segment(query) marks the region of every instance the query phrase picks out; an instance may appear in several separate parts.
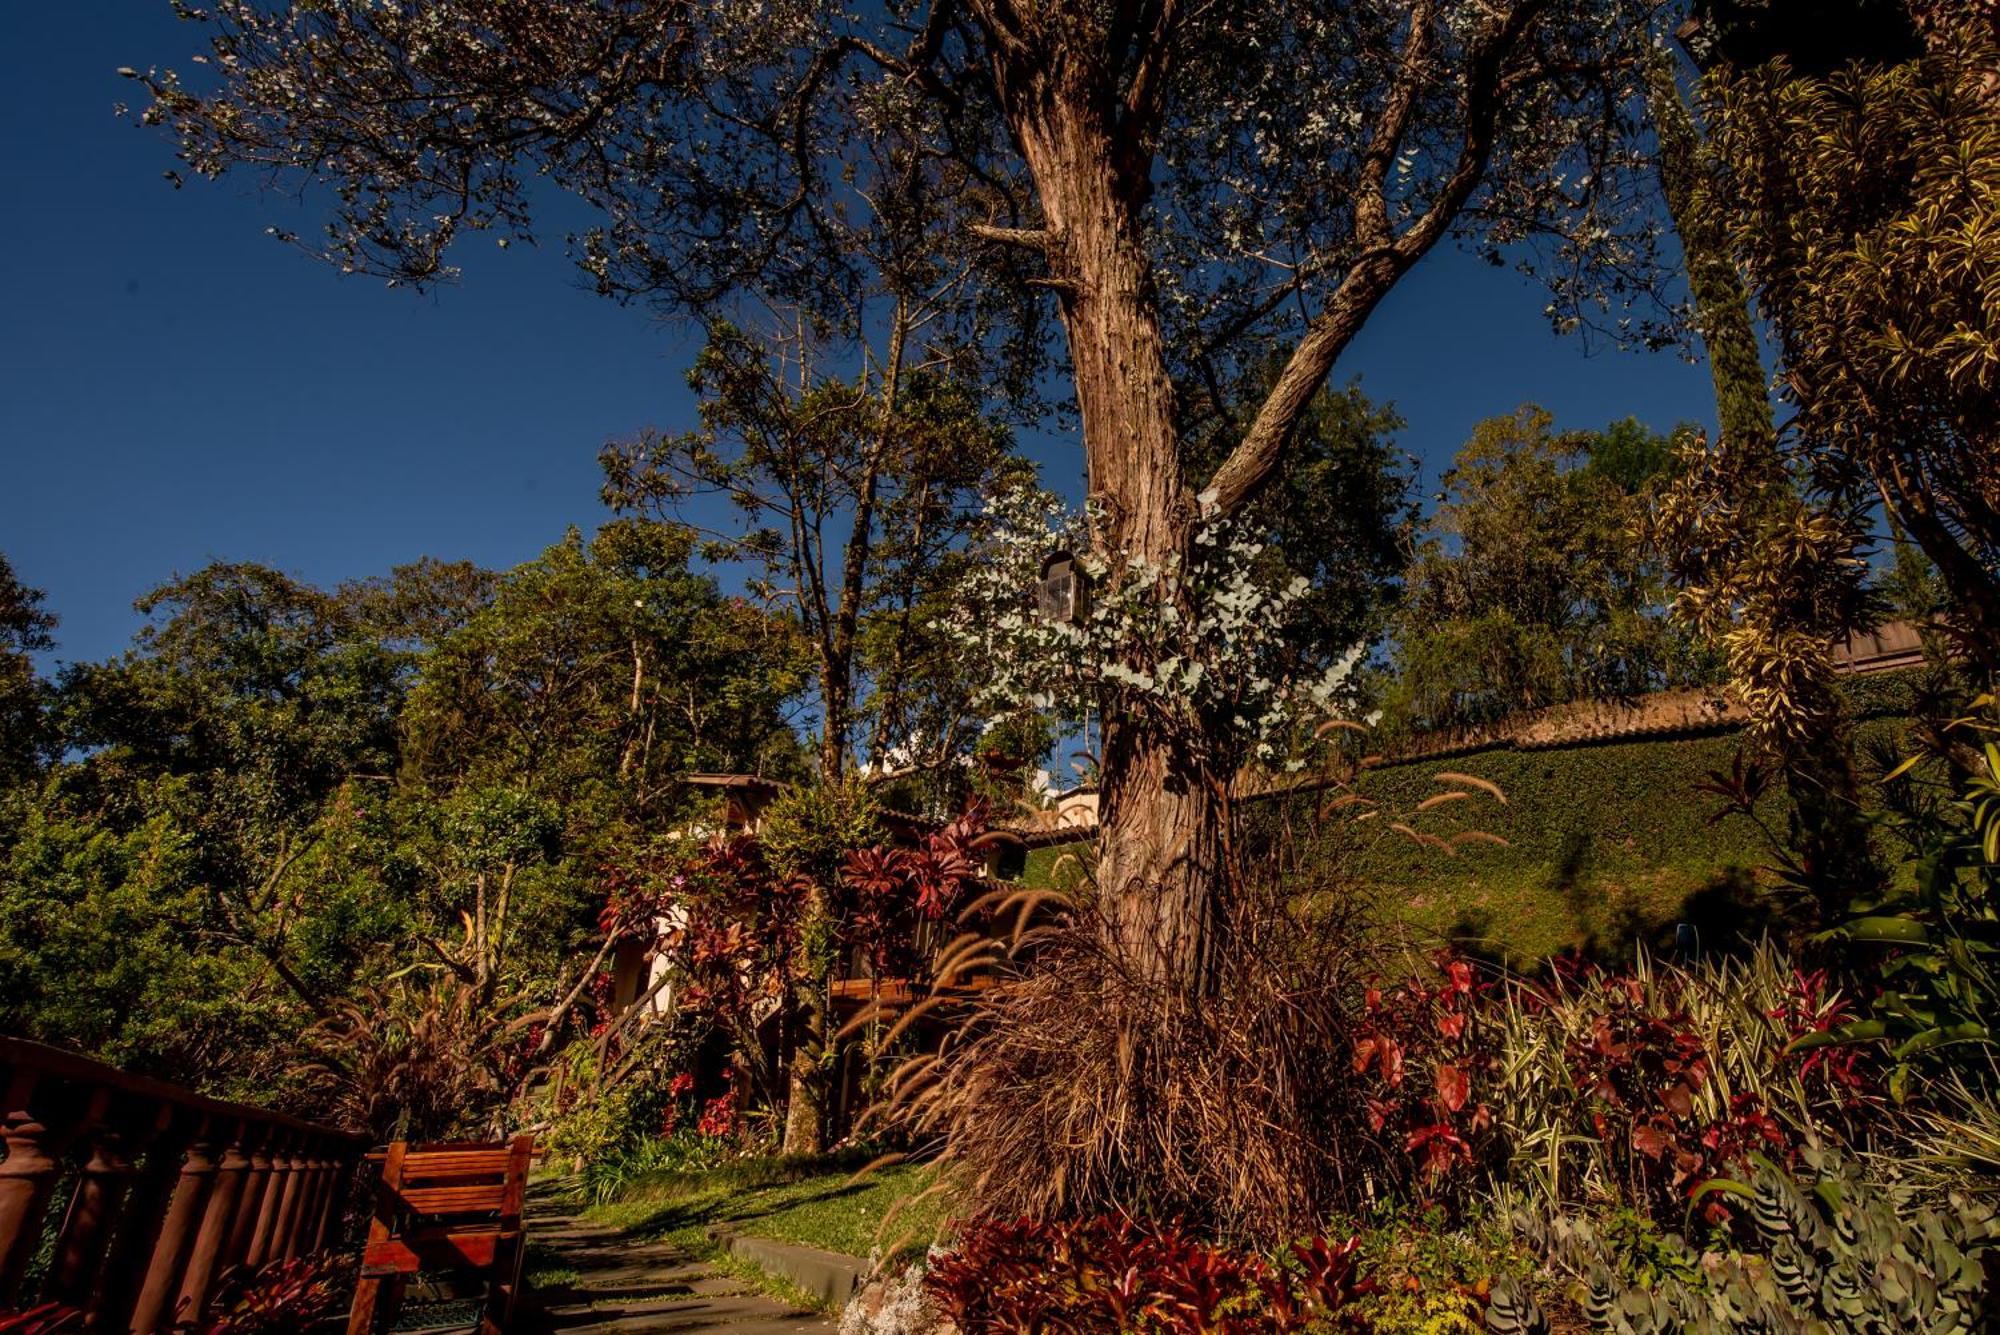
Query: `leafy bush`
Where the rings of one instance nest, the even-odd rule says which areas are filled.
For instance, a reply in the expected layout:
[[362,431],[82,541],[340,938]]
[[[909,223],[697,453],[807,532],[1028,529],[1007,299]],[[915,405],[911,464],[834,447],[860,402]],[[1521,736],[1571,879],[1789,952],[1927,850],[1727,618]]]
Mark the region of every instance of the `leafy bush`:
[[[1899,765],[1887,787],[1896,826],[1914,854],[1915,886],[1908,892],[1889,896],[1825,935],[1827,939],[1848,946],[1877,968],[1885,983],[1865,1019],[1813,1039],[1814,1044],[1888,1038],[1898,1067],[1893,1077],[1899,1094],[1908,1080],[1911,1063],[1954,1044],[1994,1045],[2000,1032],[2000,703],[1987,694],[1973,701],[1971,712],[1947,725],[1930,749]],[[1942,762],[1948,790],[1941,798],[1910,791],[1922,781],[1915,772],[1927,758]]]
[[578,1185],[585,1198],[599,1205],[619,1198],[634,1181],[654,1174],[702,1172],[718,1165],[728,1157],[732,1148],[726,1139],[685,1128],[670,1135],[643,1140],[586,1162]]
[[959,1250],[936,1261],[924,1282],[931,1299],[964,1335],[999,1335],[1004,1332],[1131,1332],[1137,1335],[1256,1335],[1357,1328],[1350,1306],[1371,1287],[1356,1277],[1356,1240],[1334,1245],[1319,1237],[1291,1248],[1283,1264],[1274,1265],[1256,1255],[1190,1239],[1175,1228],[1142,1228],[1128,1219],[1101,1217],[1089,1221],[988,1223],[962,1236]]
[[[1807,1139],[1866,1145],[1885,1106],[1877,1060],[1854,1048],[1835,1057],[1802,1050],[1802,1038],[1836,1029],[1851,1015],[1850,1004],[1823,973],[1801,973],[1769,942],[1743,960],[1720,959],[1686,967],[1661,965],[1640,954],[1632,970],[1612,974],[1587,965],[1560,970],[1545,984],[1512,984],[1501,993],[1500,1073],[1492,1104],[1511,1159],[1508,1181],[1549,1211],[1582,1201],[1629,1204],[1666,1224],[1680,1224],[1694,1190],[1709,1178],[1743,1164],[1753,1151],[1785,1157]],[[1725,1202],[1709,1200],[1707,1213],[1718,1222],[1728,1214]]]
[[1444,951],[1433,960],[1439,982],[1432,986],[1422,974],[1391,987],[1371,986],[1364,991],[1362,1015],[1353,1045],[1352,1068],[1362,1081],[1368,1130],[1389,1139],[1378,1149],[1385,1185],[1411,1180],[1401,1156],[1408,1156],[1418,1192],[1431,1199],[1469,1174],[1476,1162],[1485,1163],[1494,1118],[1486,1097],[1497,1062],[1492,1052],[1491,1007],[1484,1004],[1487,989],[1468,962]]
[[[1501,1221],[1490,1217],[1455,1221],[1436,1207],[1419,1213],[1402,1206],[1379,1210],[1372,1220],[1358,1224],[1360,1268],[1374,1284],[1374,1290],[1358,1300],[1353,1309],[1374,1335],[1473,1335],[1482,1329],[1493,1285],[1498,1276],[1527,1277],[1538,1264]],[[1343,1235],[1349,1228],[1343,1219],[1327,1231]]]
[[[1938,1335],[1989,1329],[1990,1305],[1985,1264],[2000,1242],[2000,1220],[1990,1206],[1960,1195],[1940,1209],[1915,1206],[1907,1190],[1868,1182],[1851,1161],[1815,1147],[1799,1153],[1810,1178],[1802,1183],[1760,1155],[1750,1182],[1715,1182],[1705,1189],[1740,1199],[1755,1231],[1747,1246],[1698,1252],[1676,1235],[1661,1238],[1642,1274],[1610,1230],[1587,1219],[1520,1211],[1515,1224],[1574,1281],[1573,1296],[1594,1326],[1626,1335],[1678,1332],[1700,1335],[1744,1330],[1917,1332]],[[1520,1286],[1510,1279],[1497,1287],[1488,1328],[1509,1332],[1546,1330],[1546,1322]]]

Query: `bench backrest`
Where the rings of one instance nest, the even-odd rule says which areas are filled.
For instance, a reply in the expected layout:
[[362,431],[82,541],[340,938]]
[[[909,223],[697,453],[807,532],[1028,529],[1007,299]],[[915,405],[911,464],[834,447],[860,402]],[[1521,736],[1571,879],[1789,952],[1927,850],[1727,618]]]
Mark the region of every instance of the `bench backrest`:
[[533,1147],[533,1137],[520,1135],[510,1142],[489,1144],[425,1144],[393,1143],[384,1150],[376,1222],[390,1237],[410,1229],[449,1223],[459,1228],[489,1224],[502,1232],[518,1230]]

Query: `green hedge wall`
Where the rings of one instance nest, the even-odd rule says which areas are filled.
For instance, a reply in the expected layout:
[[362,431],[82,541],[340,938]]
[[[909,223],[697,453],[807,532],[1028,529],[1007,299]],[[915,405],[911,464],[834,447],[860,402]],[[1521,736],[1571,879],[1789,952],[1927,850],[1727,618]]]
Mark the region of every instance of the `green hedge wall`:
[[[1696,790],[1712,771],[1728,771],[1744,740],[1730,732],[1529,750],[1498,747],[1456,756],[1388,765],[1363,774],[1359,789],[1384,807],[1384,815],[1321,846],[1327,872],[1344,872],[1375,896],[1383,914],[1431,931],[1452,934],[1521,964],[1570,946],[1615,955],[1640,938],[1664,945],[1679,922],[1692,922],[1707,944],[1719,945],[1763,931],[1778,908],[1759,885],[1772,848],[1755,821],[1740,815],[1710,823],[1721,799]],[[1856,679],[1844,684],[1861,745],[1884,742],[1896,751],[1919,687],[1919,672],[1897,672]],[[1467,842],[1453,856],[1374,828],[1449,787],[1434,778],[1441,770],[1470,774],[1499,785],[1509,800],[1504,806],[1482,796],[1432,809],[1409,823],[1441,837],[1472,828],[1505,838],[1507,847]],[[1763,825],[1783,837],[1787,806],[1780,781],[1758,811]]]
[[[1695,789],[1713,771],[1728,771],[1743,742],[1739,733],[1723,733],[1529,750],[1494,747],[1466,754],[1385,765],[1364,773],[1359,791],[1382,805],[1382,814],[1361,824],[1330,818],[1321,837],[1298,845],[1305,884],[1368,897],[1382,919],[1410,925],[1424,938],[1447,934],[1497,958],[1522,966],[1572,947],[1607,956],[1623,955],[1640,939],[1664,948],[1681,921],[1694,925],[1706,949],[1753,938],[1771,924],[1778,908],[1766,889],[1771,846],[1751,818],[1736,815],[1709,823],[1722,800]],[[1924,674],[1914,670],[1857,678],[1844,684],[1859,744],[1902,754],[1905,725],[1920,693]],[[1502,788],[1505,806],[1482,796],[1415,813],[1418,803],[1448,788],[1434,777],[1441,771],[1475,775]],[[1508,840],[1505,847],[1470,841],[1447,855],[1386,828],[1405,815],[1416,829],[1443,837],[1476,829]],[[1022,879],[1029,884],[1049,884],[1057,860],[1079,848],[1036,850]],[[1759,812],[1761,821],[1782,838],[1788,805],[1779,781]],[[1292,823],[1296,832],[1325,797],[1293,798]],[[1263,804],[1251,808],[1251,824],[1267,832],[1281,813]]]

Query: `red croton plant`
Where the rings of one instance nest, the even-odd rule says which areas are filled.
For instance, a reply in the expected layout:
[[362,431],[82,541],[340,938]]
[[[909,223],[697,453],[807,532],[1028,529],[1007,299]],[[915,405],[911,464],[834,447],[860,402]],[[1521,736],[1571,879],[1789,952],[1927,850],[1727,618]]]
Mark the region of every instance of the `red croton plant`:
[[[1679,1227],[1702,1183],[1743,1172],[1754,1153],[1789,1162],[1798,1149],[1797,1134],[1754,1089],[1734,1093],[1718,1113],[1710,1096],[1714,1059],[1690,1015],[1682,976],[1666,971],[1647,979],[1564,958],[1548,986],[1514,984],[1511,998],[1527,1011],[1568,1011],[1574,1018],[1559,1026],[1574,1035],[1564,1046],[1565,1085],[1577,1099],[1566,1115],[1579,1130],[1595,1137],[1626,1175],[1626,1193],[1662,1223]],[[1433,1200],[1450,1199],[1450,1188],[1498,1152],[1490,1106],[1481,1096],[1498,1070],[1500,986],[1483,980],[1471,963],[1447,951],[1433,958],[1431,971],[1393,986],[1369,989],[1350,1060],[1363,1088],[1366,1126],[1383,1139],[1387,1162],[1398,1148],[1407,1158],[1418,1193]],[[1820,1047],[1797,1051],[1783,1047],[1774,1073],[1798,1078],[1816,1125],[1827,1135],[1842,1136],[1881,1099],[1879,1062],[1867,1049]],[[1795,973],[1789,994],[1770,1014],[1790,1040],[1836,1028],[1851,1015],[1823,972]],[[1727,1199],[1713,1192],[1701,1198],[1700,1211],[1714,1224],[1733,1217]]]
[[[1798,1136],[1755,1089],[1733,1093],[1721,1113],[1705,1112],[1699,1096],[1715,1079],[1712,1057],[1685,1004],[1687,982],[1675,974],[1659,975],[1648,985],[1636,976],[1584,970],[1582,980],[1597,1012],[1587,1033],[1567,1045],[1573,1087],[1583,1091],[1592,1130],[1630,1168],[1626,1188],[1632,1200],[1648,1205],[1663,1223],[1679,1222],[1703,1182],[1744,1171],[1753,1152],[1788,1164],[1797,1154]],[[1827,1133],[1839,1135],[1844,1120],[1860,1114],[1876,1098],[1869,1056],[1860,1050],[1795,1052],[1788,1044],[1778,1055],[1775,1074],[1795,1075],[1814,1106],[1814,1121]],[[1786,1002],[1769,1013],[1793,1040],[1840,1025],[1849,1014],[1822,972],[1796,972]],[[1734,1214],[1723,1195],[1707,1194],[1699,1208],[1710,1223],[1726,1224]]]
[[1365,995],[1365,1014],[1352,1051],[1352,1071],[1365,1081],[1364,1106],[1370,1131],[1393,1140],[1403,1153],[1414,1157],[1421,1191],[1432,1195],[1456,1174],[1473,1167],[1477,1147],[1493,1126],[1490,1106],[1474,1097],[1475,1083],[1490,1074],[1496,1058],[1483,1046],[1480,1009],[1490,985],[1479,979],[1470,963],[1448,951],[1433,957],[1434,974],[1387,988],[1370,987]]

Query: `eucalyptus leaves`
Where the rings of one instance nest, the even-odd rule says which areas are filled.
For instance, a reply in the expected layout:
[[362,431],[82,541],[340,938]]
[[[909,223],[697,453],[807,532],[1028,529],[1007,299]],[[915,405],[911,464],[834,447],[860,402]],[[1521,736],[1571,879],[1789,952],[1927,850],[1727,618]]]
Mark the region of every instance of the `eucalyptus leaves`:
[[[1235,518],[1213,518],[1195,527],[1188,554],[1159,562],[1105,552],[1090,545],[1091,516],[1073,512],[1047,493],[1023,487],[990,501],[986,559],[974,564],[941,626],[988,675],[978,703],[996,715],[1032,709],[1075,720],[1096,709],[1117,708],[1140,724],[1183,736],[1200,735],[1232,756],[1297,769],[1301,762],[1287,756],[1289,736],[1339,706],[1362,649],[1355,647],[1327,668],[1302,677],[1286,671],[1284,648],[1309,585],[1306,579],[1260,560],[1268,551],[1264,541]],[[1088,616],[1076,623],[1043,619],[1029,597],[1044,556],[1053,549],[1071,550],[1093,589]]]

